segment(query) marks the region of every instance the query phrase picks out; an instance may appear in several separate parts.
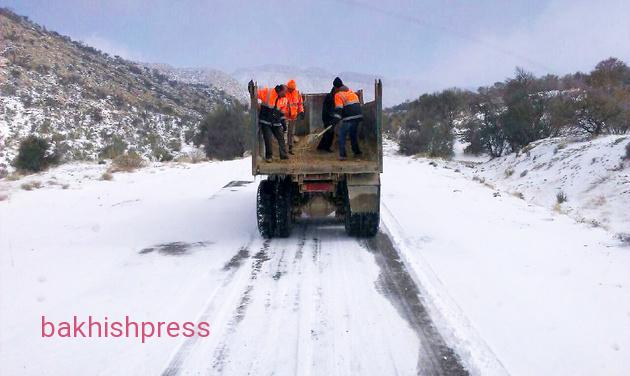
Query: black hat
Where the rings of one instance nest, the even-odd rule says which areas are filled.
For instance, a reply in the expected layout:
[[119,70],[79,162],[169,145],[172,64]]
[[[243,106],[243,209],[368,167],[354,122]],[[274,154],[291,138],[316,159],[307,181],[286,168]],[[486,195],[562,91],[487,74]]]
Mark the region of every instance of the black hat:
[[338,77],[336,77],[333,82],[333,87],[338,88],[342,87],[343,85],[343,84],[342,80]]

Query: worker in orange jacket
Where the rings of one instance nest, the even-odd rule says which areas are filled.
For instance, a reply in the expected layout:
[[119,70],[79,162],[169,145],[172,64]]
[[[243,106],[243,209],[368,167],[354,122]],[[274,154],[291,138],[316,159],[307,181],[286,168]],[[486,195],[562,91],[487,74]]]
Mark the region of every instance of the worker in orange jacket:
[[288,112],[288,108],[286,95],[287,89],[285,85],[278,85],[273,88],[267,88],[259,89],[257,95],[260,108],[259,115],[259,125],[262,133],[265,146],[265,159],[268,163],[272,161],[272,137],[275,137],[278,143],[280,156],[281,159],[288,159],[283,134],[287,127],[286,120],[286,115]]
[[341,125],[339,128],[338,140],[339,150],[339,159],[343,160],[347,159],[345,146],[346,142],[346,134],[350,137],[352,151],[355,157],[359,157],[362,153],[359,147],[358,138],[358,128],[359,124],[362,119],[362,109],[360,99],[357,94],[344,85],[340,78],[337,76],[333,82],[333,86],[335,91],[334,98],[335,112],[333,116],[341,121]]
[[292,148],[293,146],[295,125],[297,118],[304,119],[304,112],[303,99],[301,93],[297,89],[295,80],[292,79],[287,82],[287,93],[286,95],[287,99],[288,111],[287,115],[288,127],[287,137],[288,149],[289,154],[293,154]]

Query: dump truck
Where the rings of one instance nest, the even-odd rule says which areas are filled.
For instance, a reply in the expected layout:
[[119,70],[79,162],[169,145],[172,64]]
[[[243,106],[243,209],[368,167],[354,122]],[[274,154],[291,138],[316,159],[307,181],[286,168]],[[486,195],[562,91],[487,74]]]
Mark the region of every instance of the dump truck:
[[[288,237],[296,220],[305,217],[323,217],[335,222],[343,223],[348,236],[371,237],[378,232],[380,217],[380,174],[383,170],[382,135],[382,81],[375,80],[373,101],[364,103],[362,90],[357,91],[362,107],[363,119],[359,126],[358,135],[362,155],[342,161],[338,159],[337,136],[333,145],[334,154],[317,150],[317,137],[325,129],[321,117],[322,107],[326,93],[303,94],[305,117],[296,121],[293,154],[286,160],[279,159],[278,146],[274,138],[273,161],[265,161],[264,143],[258,122],[259,108],[257,94],[257,84],[252,80],[248,87],[251,99],[250,114],[252,145],[252,174],[266,176],[259,184],[257,192],[257,223],[260,234],[265,238]],[[349,139],[345,148],[350,151]]]

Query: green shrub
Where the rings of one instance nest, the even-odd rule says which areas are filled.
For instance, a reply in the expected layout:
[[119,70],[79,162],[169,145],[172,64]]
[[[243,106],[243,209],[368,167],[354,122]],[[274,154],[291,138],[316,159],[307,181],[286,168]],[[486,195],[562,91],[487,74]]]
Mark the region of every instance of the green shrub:
[[205,152],[208,157],[223,160],[237,158],[242,156],[249,146],[249,132],[247,126],[248,119],[245,107],[239,104],[234,104],[230,105],[221,105],[211,113],[200,123],[198,132],[195,137],[194,141],[196,145],[204,145]]
[[126,142],[123,141],[120,137],[114,136],[109,144],[102,148],[99,154],[99,158],[104,159],[113,159],[123,154],[128,146]]
[[50,146],[49,142],[45,139],[34,136],[29,136],[20,143],[18,154],[14,162],[14,166],[19,169],[34,172],[41,171],[58,162],[58,155],[49,152]]
[[558,205],[559,204],[561,204],[567,201],[568,199],[566,195],[563,191],[559,191],[556,196]]
[[178,152],[181,151],[181,145],[182,147],[181,140],[178,138],[173,138],[168,141],[168,148],[172,151]]
[[161,162],[167,162],[171,161],[175,158],[174,157],[170,152],[170,151],[163,147],[158,146],[158,147],[153,148],[152,151],[153,157],[157,160]]

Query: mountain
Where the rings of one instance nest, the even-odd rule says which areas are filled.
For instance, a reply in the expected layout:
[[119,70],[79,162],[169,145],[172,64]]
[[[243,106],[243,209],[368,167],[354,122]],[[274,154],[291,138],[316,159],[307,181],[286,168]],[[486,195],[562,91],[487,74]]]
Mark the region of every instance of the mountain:
[[372,100],[374,95],[374,79],[382,78],[384,86],[384,96],[383,100],[384,106],[389,107],[417,97],[422,93],[435,86],[430,83],[413,79],[396,79],[377,74],[367,74],[352,72],[341,72],[333,73],[320,68],[300,68],[284,65],[264,65],[260,66],[239,69],[231,74],[242,85],[246,85],[249,80],[253,79],[260,85],[274,85],[280,83],[285,83],[290,79],[295,79],[300,90],[305,93],[314,92],[327,92],[331,89],[333,79],[338,75],[346,85],[355,90],[362,89],[364,90],[366,100]]
[[157,70],[171,79],[189,83],[211,85],[244,102],[248,102],[247,83],[253,79],[260,85],[275,85],[279,83],[285,83],[290,79],[295,79],[300,90],[305,93],[326,92],[330,90],[334,77],[339,76],[351,88],[364,90],[366,100],[373,100],[373,85],[376,78],[382,78],[385,86],[384,105],[388,107],[418,98],[419,94],[436,86],[431,83],[413,79],[395,79],[376,74],[367,74],[352,72],[344,72],[332,73],[324,69],[315,67],[302,68],[285,65],[271,64],[238,69],[230,75],[220,70],[204,67],[180,68],[164,64],[143,64],[148,68]]
[[162,159],[178,151],[182,144],[190,139],[199,121],[219,104],[234,102],[234,98],[220,89],[201,82],[187,83],[171,78],[157,70],[114,56],[110,56],[82,43],[48,30],[6,9],[0,8],[0,146],[0,170],[7,170],[15,156],[21,140],[32,133],[48,139],[62,160],[94,160],[113,151],[134,150],[149,158]]
[[246,85],[241,84],[231,76],[223,71],[211,68],[200,67],[186,68],[179,68],[164,64],[157,63],[155,64],[144,64],[149,68],[157,70],[166,75],[170,79],[193,84],[202,84],[212,86],[223,91],[227,94],[236,98],[245,103],[249,101],[249,97],[247,94]]

